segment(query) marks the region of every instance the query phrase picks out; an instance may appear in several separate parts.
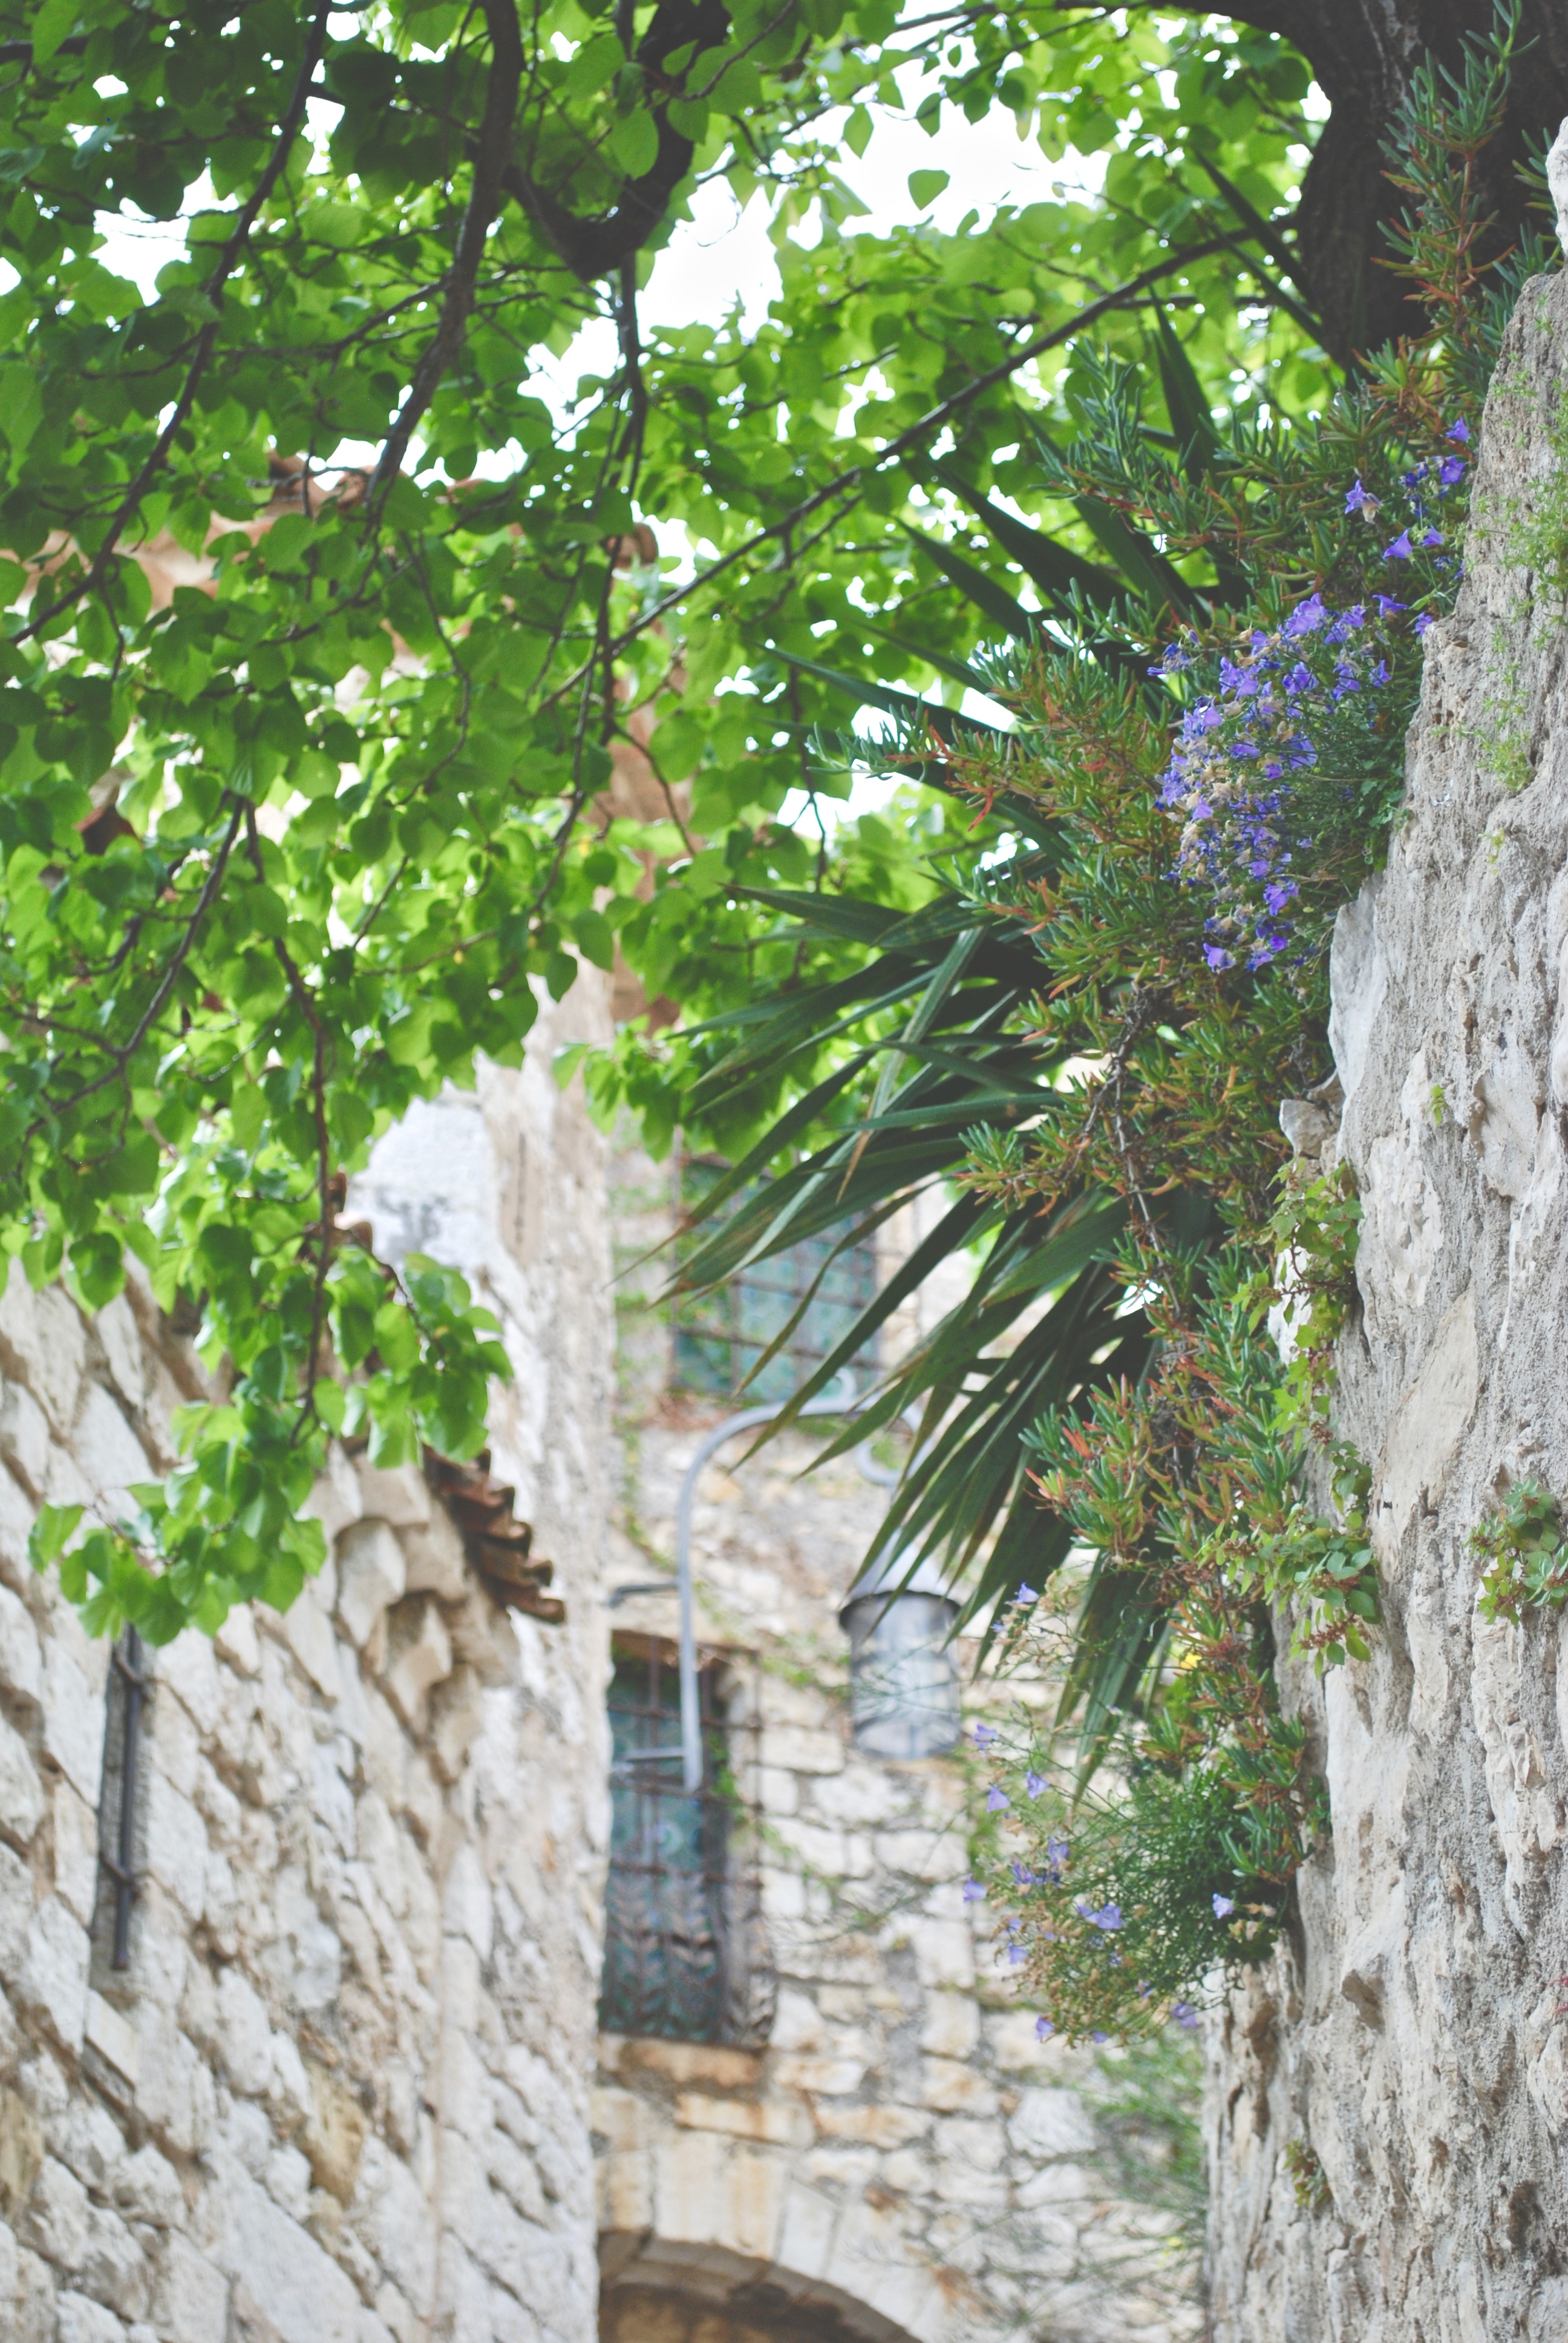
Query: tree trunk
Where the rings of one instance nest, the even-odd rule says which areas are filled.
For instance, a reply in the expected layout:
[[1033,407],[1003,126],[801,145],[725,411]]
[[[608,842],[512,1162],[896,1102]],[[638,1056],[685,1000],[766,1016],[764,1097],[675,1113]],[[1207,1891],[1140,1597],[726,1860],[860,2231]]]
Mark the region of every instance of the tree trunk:
[[[1484,36],[1495,22],[1492,0],[1237,0],[1225,12],[1235,19],[1280,35],[1304,55],[1332,106],[1302,187],[1296,228],[1306,284],[1333,355],[1342,363],[1420,325],[1402,282],[1387,266],[1386,226],[1400,216],[1405,201],[1388,181],[1384,146],[1422,57],[1429,55],[1452,74],[1461,70],[1465,35]],[[1482,159],[1483,203],[1496,219],[1491,247],[1499,252],[1516,243],[1529,215],[1529,196],[1517,173],[1529,138],[1553,134],[1568,109],[1568,0],[1524,0],[1520,36],[1523,62],[1515,72],[1505,130]]]

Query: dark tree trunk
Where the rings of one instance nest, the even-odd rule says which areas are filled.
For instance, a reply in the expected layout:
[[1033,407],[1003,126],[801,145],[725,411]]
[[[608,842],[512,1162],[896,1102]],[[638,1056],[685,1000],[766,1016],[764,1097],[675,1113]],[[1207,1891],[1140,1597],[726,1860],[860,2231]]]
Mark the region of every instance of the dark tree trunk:
[[[1403,209],[1403,198],[1388,183],[1382,146],[1424,55],[1457,73],[1465,35],[1484,35],[1494,23],[1492,0],[1232,0],[1225,15],[1286,37],[1306,58],[1332,107],[1305,178],[1298,215],[1298,237],[1306,285],[1335,357],[1343,362],[1419,324],[1400,279],[1381,263],[1389,252],[1383,227]],[[1568,0],[1524,0],[1520,38],[1528,49],[1515,73],[1507,128],[1483,157],[1483,201],[1496,216],[1495,250],[1514,243],[1526,221],[1528,197],[1517,174],[1528,136],[1553,136],[1568,110]]]

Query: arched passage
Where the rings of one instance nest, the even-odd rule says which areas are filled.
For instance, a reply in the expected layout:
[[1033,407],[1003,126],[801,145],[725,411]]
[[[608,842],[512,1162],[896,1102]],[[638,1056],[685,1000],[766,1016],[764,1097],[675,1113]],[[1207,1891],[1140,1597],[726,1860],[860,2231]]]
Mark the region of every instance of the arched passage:
[[600,2237],[600,2343],[924,2343],[921,2337],[832,2281],[711,2246],[697,2247],[644,2233],[609,2232]]

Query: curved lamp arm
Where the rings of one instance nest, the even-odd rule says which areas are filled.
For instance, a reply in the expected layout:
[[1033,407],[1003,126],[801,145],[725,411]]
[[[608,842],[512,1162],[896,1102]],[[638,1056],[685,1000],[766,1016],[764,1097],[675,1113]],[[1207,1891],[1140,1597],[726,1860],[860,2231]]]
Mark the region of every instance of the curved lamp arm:
[[[676,1533],[679,1606],[679,1678],[683,1788],[689,1795],[700,1790],[704,1779],[690,1544],[696,1486],[702,1469],[718,1449],[737,1433],[771,1421],[791,1405],[789,1399],[741,1411],[711,1430],[699,1443],[687,1469],[679,1492]],[[857,1404],[853,1379],[847,1372],[835,1381],[848,1383],[848,1395],[827,1393],[799,1409],[800,1416],[853,1413]]]

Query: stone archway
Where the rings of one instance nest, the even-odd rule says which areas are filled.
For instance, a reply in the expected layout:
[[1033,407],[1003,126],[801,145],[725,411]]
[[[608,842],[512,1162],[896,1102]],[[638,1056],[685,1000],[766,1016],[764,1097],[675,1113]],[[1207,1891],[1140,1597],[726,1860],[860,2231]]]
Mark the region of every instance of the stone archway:
[[920,2338],[869,2303],[828,2280],[712,2246],[698,2247],[648,2235],[610,2232],[601,2237],[600,2343],[920,2343]]

